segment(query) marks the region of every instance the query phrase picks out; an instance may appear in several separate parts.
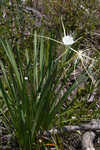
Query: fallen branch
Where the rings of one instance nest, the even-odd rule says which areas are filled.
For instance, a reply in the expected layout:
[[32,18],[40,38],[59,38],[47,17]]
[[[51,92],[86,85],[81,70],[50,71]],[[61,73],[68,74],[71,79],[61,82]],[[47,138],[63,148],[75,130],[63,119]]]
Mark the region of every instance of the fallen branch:
[[60,128],[54,128],[45,132],[45,133],[50,134],[59,134],[64,132],[75,131],[79,130],[82,131],[80,130],[89,131],[87,130],[91,131],[95,131],[100,130],[100,120],[92,119],[89,123],[85,124],[75,125],[63,126],[63,127],[59,129]]

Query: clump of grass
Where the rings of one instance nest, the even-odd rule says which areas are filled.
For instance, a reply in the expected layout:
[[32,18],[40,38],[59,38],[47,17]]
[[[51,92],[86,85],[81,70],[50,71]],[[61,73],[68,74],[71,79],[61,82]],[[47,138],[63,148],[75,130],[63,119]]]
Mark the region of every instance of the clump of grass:
[[[2,95],[6,104],[14,127],[14,131],[18,140],[21,149],[28,149],[32,150],[32,146],[34,142],[35,138],[38,134],[40,130],[46,130],[50,128],[55,124],[56,114],[61,108],[61,107],[65,100],[68,96],[78,85],[79,84],[85,80],[87,80],[85,73],[81,74],[77,80],[77,82],[74,82],[67,90],[62,96],[60,94],[63,89],[63,85],[61,83],[61,79],[63,75],[63,71],[62,73],[63,68],[59,61],[54,62],[56,61],[55,60],[52,55],[51,51],[51,47],[45,47],[43,38],[41,38],[41,42],[38,41],[36,32],[35,31],[34,38],[34,46],[33,57],[31,57],[26,49],[25,56],[24,62],[20,55],[18,48],[17,48],[16,52],[17,58],[17,62],[12,51],[7,41],[4,42],[1,40],[2,45],[7,56],[9,62],[7,70],[8,70],[8,74],[6,71],[4,66],[2,62],[0,61],[1,68],[5,79],[8,90],[6,93],[5,88],[2,80],[0,78],[0,89],[2,93]],[[71,67],[69,74],[71,73],[73,69]],[[60,84],[60,89],[59,87]],[[39,45],[40,42],[40,46]]]

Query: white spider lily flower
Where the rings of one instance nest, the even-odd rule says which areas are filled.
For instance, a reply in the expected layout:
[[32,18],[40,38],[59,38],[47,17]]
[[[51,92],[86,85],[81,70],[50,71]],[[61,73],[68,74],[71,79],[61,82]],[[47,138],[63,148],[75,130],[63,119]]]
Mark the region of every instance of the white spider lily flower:
[[66,34],[62,39],[62,43],[63,41],[64,45],[69,46],[73,44],[74,44],[74,40],[72,36],[71,35],[67,35],[66,37]]
[[66,35],[66,33],[64,25],[62,20],[62,16],[61,19],[61,20],[64,33],[64,37],[62,39],[62,43],[63,41],[64,45],[69,46],[73,44],[74,44],[75,41],[74,40],[72,36],[73,35]]

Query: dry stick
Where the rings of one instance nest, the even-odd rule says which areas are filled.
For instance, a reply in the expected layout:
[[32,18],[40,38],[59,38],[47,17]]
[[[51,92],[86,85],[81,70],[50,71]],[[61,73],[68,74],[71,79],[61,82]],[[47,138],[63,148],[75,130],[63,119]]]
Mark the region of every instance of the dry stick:
[[70,131],[84,130],[89,131],[87,130],[93,131],[100,130],[100,120],[94,119],[92,119],[89,123],[85,124],[75,125],[63,126],[61,129],[55,128],[52,129],[44,132],[44,134],[48,135],[53,134],[59,134]]

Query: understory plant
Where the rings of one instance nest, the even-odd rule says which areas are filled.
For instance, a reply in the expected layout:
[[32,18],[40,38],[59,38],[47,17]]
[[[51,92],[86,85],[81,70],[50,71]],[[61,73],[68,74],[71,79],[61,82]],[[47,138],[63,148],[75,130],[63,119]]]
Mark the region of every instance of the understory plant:
[[[0,64],[3,74],[3,79],[5,80],[0,79],[0,88],[2,95],[10,116],[9,120],[13,126],[15,135],[16,135],[19,145],[20,149],[25,150],[30,150],[34,149],[35,138],[36,138],[41,130],[43,131],[51,128],[55,126],[56,122],[56,113],[58,116],[62,106],[67,99],[70,94],[77,88],[79,84],[88,79],[87,73],[86,71],[82,71],[75,81],[73,81],[70,86],[67,87],[67,90],[64,91],[65,85],[61,80],[68,82],[70,77],[74,70],[74,66],[73,61],[77,56],[77,52],[73,50],[70,44],[66,46],[66,51],[60,56],[55,56],[53,52],[54,41],[48,41],[44,40],[43,36],[38,36],[36,30],[34,34],[33,44],[33,48],[31,54],[30,54],[28,49],[25,49],[23,57],[21,54],[17,44],[15,53],[11,50],[10,42],[6,40],[0,40],[5,53],[6,53],[7,59],[5,64],[0,60]],[[72,45],[74,42],[71,36],[67,36],[63,39],[66,45],[66,40],[69,40],[71,38]],[[80,63],[77,61],[76,66]],[[4,88],[6,84],[6,89]],[[5,67],[6,64],[7,70]]]

